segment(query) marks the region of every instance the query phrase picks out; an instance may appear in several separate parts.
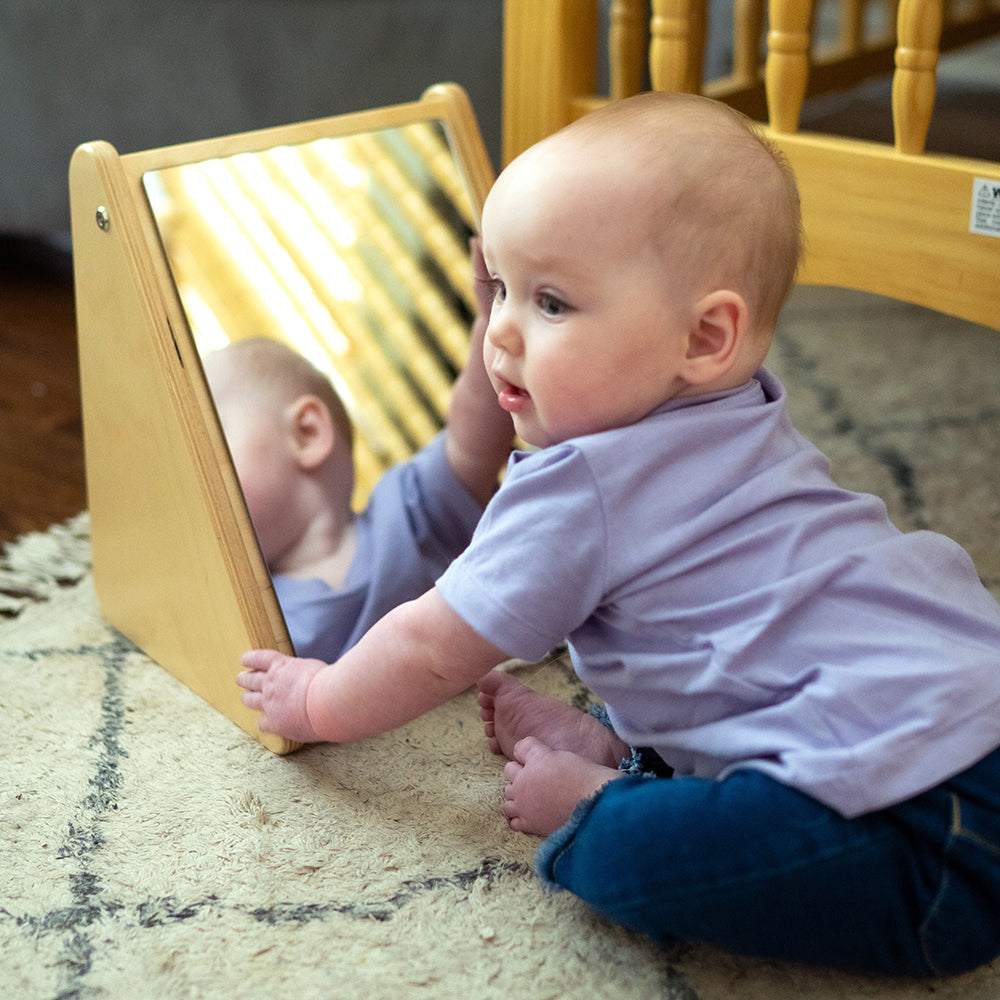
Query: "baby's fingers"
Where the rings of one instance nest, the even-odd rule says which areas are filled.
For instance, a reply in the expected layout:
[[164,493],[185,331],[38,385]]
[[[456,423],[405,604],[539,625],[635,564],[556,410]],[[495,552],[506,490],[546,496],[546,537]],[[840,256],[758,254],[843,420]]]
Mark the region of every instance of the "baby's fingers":
[[263,711],[264,705],[264,701],[262,693],[255,691],[246,690],[240,697],[241,703],[247,708],[253,711]]
[[236,675],[236,684],[248,692],[262,690],[263,679],[263,675],[257,671],[249,670],[244,670]]
[[269,650],[255,650],[245,654],[240,660],[245,669],[236,675],[236,684],[243,689],[240,700],[245,707],[254,711],[262,711],[264,707],[264,696],[262,692],[267,671],[275,661],[274,657],[282,655]]
[[274,650],[264,649],[259,649],[245,652],[241,658],[242,665],[246,671],[266,671],[279,662],[288,658],[283,654]]

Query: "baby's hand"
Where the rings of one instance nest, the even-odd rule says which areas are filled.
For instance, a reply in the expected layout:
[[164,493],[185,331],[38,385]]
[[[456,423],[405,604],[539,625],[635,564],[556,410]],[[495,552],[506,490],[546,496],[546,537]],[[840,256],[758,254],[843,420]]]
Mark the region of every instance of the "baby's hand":
[[309,722],[307,711],[307,693],[311,680],[328,665],[320,660],[293,658],[272,650],[255,650],[244,654],[241,660],[244,670],[237,677],[237,684],[245,690],[240,699],[246,707],[262,713],[259,723],[260,732],[275,734],[302,743],[313,743],[322,740]]

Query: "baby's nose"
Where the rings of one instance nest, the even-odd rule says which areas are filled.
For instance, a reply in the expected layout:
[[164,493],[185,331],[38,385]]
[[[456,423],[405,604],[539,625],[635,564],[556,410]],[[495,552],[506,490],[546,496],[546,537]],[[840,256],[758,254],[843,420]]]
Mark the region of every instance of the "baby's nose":
[[494,306],[485,335],[488,342],[496,349],[512,353],[516,352],[520,339],[516,323],[511,315],[511,311],[501,303]]

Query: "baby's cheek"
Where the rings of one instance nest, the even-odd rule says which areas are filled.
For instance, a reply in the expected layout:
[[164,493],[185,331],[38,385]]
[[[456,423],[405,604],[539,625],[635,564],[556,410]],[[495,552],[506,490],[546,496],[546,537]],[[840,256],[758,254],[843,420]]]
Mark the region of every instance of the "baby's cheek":
[[243,494],[252,520],[257,521],[263,512],[262,504],[263,499],[253,487],[253,485],[241,478],[240,482]]

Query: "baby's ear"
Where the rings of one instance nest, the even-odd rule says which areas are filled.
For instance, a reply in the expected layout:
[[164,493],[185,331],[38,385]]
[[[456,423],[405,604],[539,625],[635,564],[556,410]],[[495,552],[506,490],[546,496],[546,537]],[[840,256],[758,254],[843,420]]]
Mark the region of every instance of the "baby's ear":
[[324,463],[333,450],[336,439],[336,432],[332,418],[328,408],[324,402],[316,396],[306,395],[299,397],[285,409],[293,452],[300,467],[306,470],[312,470]]
[[726,375],[737,361],[748,327],[748,310],[743,297],[732,290],[716,290],[703,297],[695,306],[688,337],[685,376],[690,384],[703,385]]

